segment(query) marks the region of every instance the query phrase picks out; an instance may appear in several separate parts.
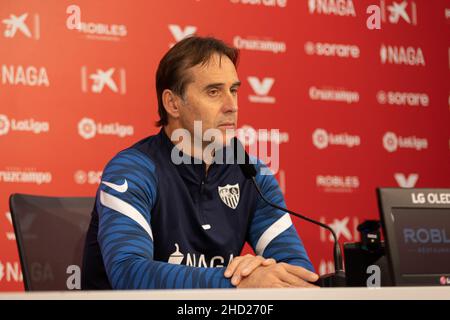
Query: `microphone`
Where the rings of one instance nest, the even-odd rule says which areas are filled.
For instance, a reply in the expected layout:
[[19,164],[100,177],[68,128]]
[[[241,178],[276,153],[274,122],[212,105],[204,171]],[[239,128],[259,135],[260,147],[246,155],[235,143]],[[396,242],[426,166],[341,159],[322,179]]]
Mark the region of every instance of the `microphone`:
[[232,147],[233,145],[235,163],[239,164],[241,170],[246,179],[251,180],[261,198],[270,206],[283,211],[326,229],[331,232],[334,239],[334,246],[333,255],[334,259],[335,273],[332,273],[321,276],[314,284],[315,284],[321,287],[346,287],[346,279],[344,270],[341,249],[337,237],[333,229],[329,226],[300,214],[279,206],[273,203],[265,197],[255,179],[257,172],[255,166],[250,161],[249,156],[240,142],[235,136],[231,141]]

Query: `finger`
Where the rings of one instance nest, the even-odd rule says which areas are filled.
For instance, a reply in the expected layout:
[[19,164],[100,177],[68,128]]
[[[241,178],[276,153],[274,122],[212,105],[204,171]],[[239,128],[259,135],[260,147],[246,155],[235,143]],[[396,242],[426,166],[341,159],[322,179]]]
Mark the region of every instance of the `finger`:
[[243,276],[247,276],[252,273],[255,269],[263,264],[265,260],[261,257],[256,257],[252,259],[249,262],[244,265],[242,263],[242,270],[241,275]]
[[270,259],[265,259],[262,264],[262,265],[266,266],[271,265],[276,263],[276,260],[272,258],[268,258]]
[[299,277],[288,272],[282,272],[280,276],[280,280],[284,281],[284,282],[288,283],[293,286],[298,287],[303,287],[310,288],[317,287],[300,278]]
[[314,282],[318,280],[320,278],[317,274],[310,271],[302,267],[291,265],[284,263],[283,264],[283,265],[288,272],[301,278],[309,282]]
[[280,281],[276,283],[273,287],[278,288],[293,288],[295,287],[290,284],[286,282]]
[[235,257],[228,266],[224,273],[224,276],[228,278],[232,276],[234,273],[238,265],[239,265],[240,257]]
[[245,258],[241,259],[234,272],[231,281],[233,285],[237,286],[240,282],[243,277],[244,277],[243,270],[248,270],[250,271],[247,275],[251,273],[256,267],[251,266],[255,261],[259,265],[261,264],[262,260],[257,259],[254,257],[250,257],[252,258]]

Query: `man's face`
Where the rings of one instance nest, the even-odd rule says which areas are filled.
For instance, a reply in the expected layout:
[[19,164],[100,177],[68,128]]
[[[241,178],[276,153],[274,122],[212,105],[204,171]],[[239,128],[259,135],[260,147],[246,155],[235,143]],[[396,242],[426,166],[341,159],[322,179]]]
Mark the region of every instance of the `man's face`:
[[197,65],[189,69],[190,76],[193,81],[187,84],[184,97],[180,111],[180,122],[182,127],[190,131],[193,138],[194,134],[194,121],[202,121],[202,133],[209,129],[219,129],[223,134],[224,138],[222,143],[226,144],[225,134],[227,130],[236,130],[238,110],[237,101],[237,92],[240,85],[235,67],[230,59],[223,55],[215,54],[211,58],[205,65]]

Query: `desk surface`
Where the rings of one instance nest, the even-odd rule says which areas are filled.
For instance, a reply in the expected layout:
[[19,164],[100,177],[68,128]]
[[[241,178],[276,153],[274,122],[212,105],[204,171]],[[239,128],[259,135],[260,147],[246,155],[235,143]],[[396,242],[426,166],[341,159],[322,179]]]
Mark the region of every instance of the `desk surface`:
[[64,300],[149,300],[261,300],[404,300],[416,300],[450,300],[450,287],[386,287],[382,288],[332,288],[310,289],[209,289],[187,290],[147,290],[125,291],[77,291],[55,292],[32,292],[0,293],[0,300],[8,300],[12,299],[23,300],[45,300],[49,299]]

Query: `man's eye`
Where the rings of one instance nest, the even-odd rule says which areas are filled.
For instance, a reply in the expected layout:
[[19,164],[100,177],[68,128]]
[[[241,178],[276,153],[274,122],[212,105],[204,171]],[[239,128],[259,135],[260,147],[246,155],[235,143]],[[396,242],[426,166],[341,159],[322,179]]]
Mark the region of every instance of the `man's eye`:
[[211,89],[213,90],[209,90],[208,93],[210,96],[217,96],[219,94],[219,90],[215,89]]
[[231,93],[234,95],[237,95],[238,91],[238,90],[236,87],[235,89],[231,89]]

